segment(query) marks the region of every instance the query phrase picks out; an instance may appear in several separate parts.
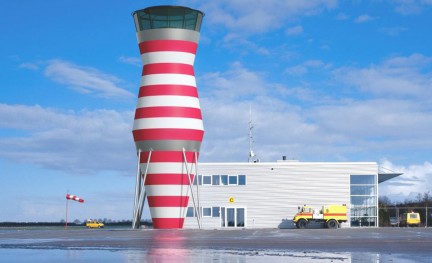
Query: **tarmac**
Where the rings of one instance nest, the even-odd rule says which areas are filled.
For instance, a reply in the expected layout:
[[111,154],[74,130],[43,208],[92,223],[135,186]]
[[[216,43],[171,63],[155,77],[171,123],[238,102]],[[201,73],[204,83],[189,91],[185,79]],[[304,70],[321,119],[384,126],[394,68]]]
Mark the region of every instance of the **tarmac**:
[[[329,258],[328,254],[345,255],[349,253],[350,262],[378,262],[385,257],[388,261],[401,262],[432,262],[432,228],[345,228],[333,230],[329,229],[254,229],[222,230],[165,230],[143,229],[138,230],[116,229],[36,229],[29,230],[0,230],[0,254],[4,251],[10,253],[14,251],[43,250],[87,250],[133,251],[142,255],[157,252],[159,260],[168,254],[174,255],[179,251],[186,253],[188,257],[192,255],[205,261],[206,256],[223,252],[237,256],[246,256],[250,259],[252,255],[270,256],[281,255],[286,257],[287,253],[297,259],[298,255],[305,256],[313,254],[312,258],[321,259]],[[373,255],[371,261],[352,260],[352,254],[361,255],[359,259],[365,259],[364,255]],[[331,262],[337,262],[338,256],[332,258]],[[128,260],[124,262],[135,262],[129,260],[132,256],[128,255]],[[246,262],[253,262],[250,260],[242,260]],[[204,250],[207,255],[202,255]]]

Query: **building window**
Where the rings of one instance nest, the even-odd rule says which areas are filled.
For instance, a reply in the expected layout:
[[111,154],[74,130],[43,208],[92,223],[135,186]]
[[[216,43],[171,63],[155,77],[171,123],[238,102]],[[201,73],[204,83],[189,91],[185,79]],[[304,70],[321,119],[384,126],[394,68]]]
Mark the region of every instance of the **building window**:
[[244,175],[238,175],[238,185],[246,185],[246,176]]
[[212,217],[220,217],[220,207],[212,207]]
[[210,217],[212,216],[211,211],[212,213],[212,209],[209,207],[203,207],[202,210],[203,208],[202,212],[203,210],[203,217]]
[[197,181],[199,184],[200,185],[202,185],[202,175],[199,175],[194,177],[193,185],[197,185]]
[[197,175],[199,176],[195,176],[193,181],[193,185],[197,185],[197,183],[200,185],[216,185],[214,186],[223,185],[246,185],[246,175]]
[[363,185],[351,185],[351,195],[355,196],[359,195],[360,196],[376,196],[376,188],[375,186]]
[[229,176],[229,185],[237,185],[238,184],[237,181],[237,176],[236,175],[234,176]]
[[193,207],[189,207],[188,206],[187,211],[186,217],[195,217],[194,208]]
[[203,185],[211,185],[212,181],[211,176],[203,176]]
[[238,208],[236,209],[237,215],[236,217],[237,225],[235,226],[240,227],[244,227],[245,225],[245,209],[243,208]]
[[376,194],[376,190],[375,186],[365,185],[351,185],[351,195],[360,195],[375,196]]
[[376,177],[375,175],[351,175],[350,180],[351,178],[351,185],[375,185]]
[[351,226],[355,227],[356,226],[360,227],[369,226],[377,226],[377,175],[350,175],[350,184],[351,206]]
[[221,181],[221,185],[228,185],[228,175],[221,175],[220,177]]
[[220,176],[218,175],[212,175],[212,185],[220,185]]

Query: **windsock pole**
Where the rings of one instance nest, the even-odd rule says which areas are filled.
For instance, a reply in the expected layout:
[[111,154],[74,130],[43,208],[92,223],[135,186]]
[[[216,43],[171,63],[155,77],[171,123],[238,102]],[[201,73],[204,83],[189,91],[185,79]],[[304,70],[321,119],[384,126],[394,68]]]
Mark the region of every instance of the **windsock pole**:
[[[68,200],[70,199],[66,198],[66,214],[65,225],[65,229],[67,229],[68,219]],[[67,190],[67,194],[68,196],[68,192]]]

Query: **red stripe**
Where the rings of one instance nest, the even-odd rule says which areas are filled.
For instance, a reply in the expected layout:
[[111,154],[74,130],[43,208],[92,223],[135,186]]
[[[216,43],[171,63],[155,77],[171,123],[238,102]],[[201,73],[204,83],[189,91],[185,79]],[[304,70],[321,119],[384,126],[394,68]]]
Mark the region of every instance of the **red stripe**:
[[134,130],[133,132],[134,142],[140,141],[147,140],[181,140],[202,141],[203,136],[204,132],[203,130],[185,129],[141,129],[139,130]]
[[147,41],[139,43],[140,54],[151,52],[166,51],[174,51],[185,52],[195,54],[198,46],[197,43],[189,41],[179,40],[150,40],[152,41]]
[[199,108],[183,107],[157,106],[159,107],[149,107],[137,108],[135,114],[135,119],[147,118],[162,117],[180,117],[187,118],[202,119],[201,111]]
[[179,228],[183,228],[184,220],[184,218],[152,218],[153,226],[154,229],[166,229]]
[[[153,151],[151,157],[150,162],[183,162],[184,160],[183,152],[181,151]],[[194,152],[185,151],[186,158],[188,163],[193,163],[195,160]],[[147,163],[149,152],[142,152],[141,154],[140,163]],[[197,155],[197,160],[198,158],[198,153]]]
[[198,97],[197,88],[193,86],[179,85],[150,85],[148,86],[144,86],[140,87],[139,93],[139,97],[151,96],[164,95],[174,95],[183,96]]
[[189,197],[187,196],[148,196],[148,203],[149,207],[187,207],[189,199]]
[[144,65],[142,72],[142,76],[146,75],[155,74],[182,74],[194,76],[194,69],[192,65],[177,63],[156,63],[152,64],[148,64]]
[[[145,185],[189,185],[189,179],[187,175],[188,174],[147,174],[146,178]],[[193,182],[194,176],[192,173],[190,176],[191,182]]]

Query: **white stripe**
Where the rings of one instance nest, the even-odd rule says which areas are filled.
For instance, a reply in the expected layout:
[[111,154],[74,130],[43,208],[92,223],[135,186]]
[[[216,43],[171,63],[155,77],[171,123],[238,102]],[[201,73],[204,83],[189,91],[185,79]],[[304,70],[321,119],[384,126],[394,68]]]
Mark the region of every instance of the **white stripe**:
[[137,107],[137,108],[150,107],[164,106],[181,107],[187,107],[196,108],[200,109],[199,99],[195,97],[183,96],[163,95],[159,95],[161,96],[150,96],[142,97],[138,98]]
[[158,118],[143,118],[134,120],[133,130],[144,129],[155,129],[160,128],[165,129],[188,129],[203,130],[203,123],[201,119],[190,118],[170,117],[162,117]]
[[[187,171],[183,162],[156,162],[154,163],[150,163],[149,168],[148,166],[147,173],[150,174],[187,174]],[[190,173],[194,174],[195,172],[195,164],[188,163],[188,165],[187,169],[188,169]],[[143,163],[139,165],[142,172],[143,174],[146,170],[147,163]]]
[[166,51],[160,51],[156,52],[152,52],[146,53],[141,54],[141,58],[143,65],[157,63],[179,63],[193,65],[194,63],[195,55],[191,53],[184,52]]
[[196,87],[196,80],[194,76],[182,74],[152,74],[148,75],[145,75],[141,77],[140,86],[157,85],[184,85]]
[[147,196],[189,196],[190,192],[189,185],[146,185],[145,188]]
[[150,207],[150,211],[152,218],[184,218],[187,208],[185,207]]

